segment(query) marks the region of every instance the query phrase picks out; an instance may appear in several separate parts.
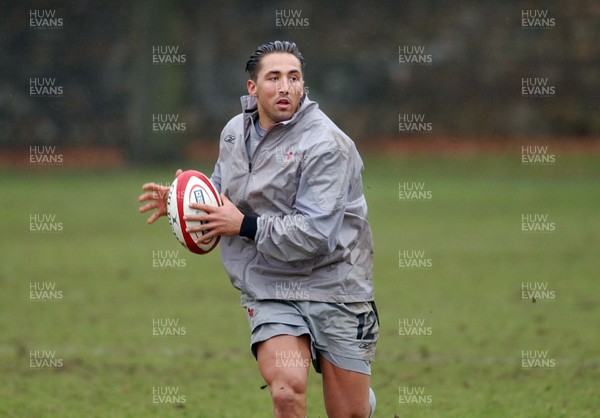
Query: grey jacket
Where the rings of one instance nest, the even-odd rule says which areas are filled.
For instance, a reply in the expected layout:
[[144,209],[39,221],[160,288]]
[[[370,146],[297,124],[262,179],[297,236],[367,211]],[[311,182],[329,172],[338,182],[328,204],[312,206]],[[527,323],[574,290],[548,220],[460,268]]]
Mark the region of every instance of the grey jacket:
[[311,101],[305,96],[298,110],[290,120],[278,123],[269,128],[261,140],[250,162],[245,145],[257,108],[256,98],[244,95],[241,99],[243,112],[230,120],[222,131],[219,156],[211,181],[248,217],[257,217],[255,240],[242,236],[222,237],[220,247],[223,264],[234,287],[238,288],[246,298],[263,299],[307,300],[338,303],[373,301],[373,286],[372,267],[373,245],[361,175],[363,164],[354,144],[319,108],[317,103]]

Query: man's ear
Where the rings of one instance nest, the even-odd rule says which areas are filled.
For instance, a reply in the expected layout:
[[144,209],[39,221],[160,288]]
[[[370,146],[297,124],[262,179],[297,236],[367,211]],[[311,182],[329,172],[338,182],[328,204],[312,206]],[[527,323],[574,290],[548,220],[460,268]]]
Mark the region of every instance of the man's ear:
[[256,98],[256,93],[257,89],[256,82],[255,82],[251,79],[250,78],[247,82],[247,86],[248,94],[251,96],[255,96]]

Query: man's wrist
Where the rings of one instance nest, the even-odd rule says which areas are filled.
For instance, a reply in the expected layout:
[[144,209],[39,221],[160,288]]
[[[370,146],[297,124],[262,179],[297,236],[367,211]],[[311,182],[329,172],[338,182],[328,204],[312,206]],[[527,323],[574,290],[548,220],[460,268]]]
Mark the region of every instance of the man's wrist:
[[244,215],[244,217],[241,224],[239,236],[246,237],[254,240],[257,232],[257,223],[258,217],[249,215]]

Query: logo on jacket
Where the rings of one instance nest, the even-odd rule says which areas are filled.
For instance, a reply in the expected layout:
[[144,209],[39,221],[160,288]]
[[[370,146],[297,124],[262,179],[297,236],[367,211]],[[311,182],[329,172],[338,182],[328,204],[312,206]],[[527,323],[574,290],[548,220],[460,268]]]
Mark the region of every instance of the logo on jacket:
[[233,135],[227,135],[224,140],[225,142],[233,144],[235,143],[236,137]]
[[249,317],[253,318],[254,316],[254,309],[252,308],[247,308],[247,312],[249,316]]
[[276,146],[276,161],[284,167],[288,165],[293,162],[300,161],[300,151],[297,146]]

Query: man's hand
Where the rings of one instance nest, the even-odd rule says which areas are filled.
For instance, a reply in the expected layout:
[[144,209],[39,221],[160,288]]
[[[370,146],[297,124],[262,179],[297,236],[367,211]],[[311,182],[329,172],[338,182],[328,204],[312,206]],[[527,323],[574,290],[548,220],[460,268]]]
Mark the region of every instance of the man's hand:
[[190,203],[190,208],[201,210],[207,213],[203,214],[191,215],[183,217],[185,221],[200,221],[205,223],[186,228],[188,232],[210,231],[203,235],[200,241],[204,241],[218,235],[229,236],[234,236],[239,235],[241,226],[244,216],[234,204],[221,192],[221,198],[223,202],[223,206],[218,207],[209,205],[194,203]]
[[[154,183],[147,183],[142,186],[143,190],[147,192],[139,196],[139,202],[151,201],[151,202],[138,208],[141,214],[153,209],[157,210],[149,217],[146,222],[151,224],[161,217],[167,215],[167,199],[170,187],[161,185]],[[183,172],[180,168],[176,172],[176,177]]]

